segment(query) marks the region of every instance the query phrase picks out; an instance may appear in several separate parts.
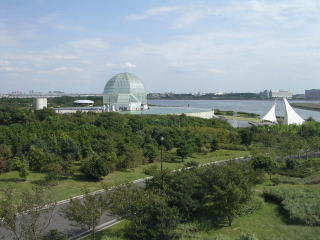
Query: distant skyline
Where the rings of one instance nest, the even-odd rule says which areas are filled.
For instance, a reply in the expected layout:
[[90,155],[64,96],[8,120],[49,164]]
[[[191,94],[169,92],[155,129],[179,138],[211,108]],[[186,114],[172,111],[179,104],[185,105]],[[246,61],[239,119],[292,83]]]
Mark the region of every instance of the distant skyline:
[[0,92],[21,91],[27,92],[31,90],[44,92],[58,90],[70,93],[101,93],[106,82],[114,75],[121,72],[130,72],[142,79],[148,92],[246,92],[257,92],[267,89],[290,90],[295,93],[303,93],[305,89],[320,88],[320,0],[154,0],[86,0],[0,0]]

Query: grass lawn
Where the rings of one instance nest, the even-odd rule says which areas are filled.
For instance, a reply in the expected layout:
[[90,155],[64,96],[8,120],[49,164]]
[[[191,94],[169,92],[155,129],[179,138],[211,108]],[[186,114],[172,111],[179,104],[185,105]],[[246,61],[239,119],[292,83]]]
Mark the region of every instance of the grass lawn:
[[[144,169],[150,166],[155,165],[160,166],[159,162],[155,163],[147,164],[134,168],[123,171],[115,171],[103,178],[103,180],[99,182],[93,181],[89,181],[82,179],[80,173],[73,178],[64,179],[59,181],[59,184],[53,187],[55,194],[56,200],[61,200],[82,194],[83,187],[86,186],[91,192],[102,188],[102,184],[106,184],[108,186],[112,186],[130,182],[131,181],[148,176],[144,173]],[[163,167],[172,170],[182,168],[187,161],[195,161],[199,163],[204,163],[249,155],[249,151],[243,151],[223,150],[224,149],[209,153],[206,155],[200,154],[196,154],[192,157],[188,158],[183,162],[165,162]],[[26,181],[21,181],[17,172],[14,171],[6,173],[0,175],[0,190],[9,185],[17,192],[19,192],[25,189],[31,189],[35,185],[40,183],[44,178],[45,174],[31,172]]]
[[232,227],[224,227],[219,229],[215,229],[205,232],[201,235],[205,238],[211,237],[219,235],[225,235],[229,237],[234,238],[239,236],[244,233],[253,233],[257,236],[259,240],[304,240],[313,240],[320,239],[320,227],[312,227],[292,224],[288,223],[286,218],[281,214],[281,208],[277,204],[269,203],[265,203],[264,207],[253,214],[235,219]]
[[230,120],[234,120],[235,118],[235,120],[244,121],[259,122],[262,121],[258,118],[251,117],[235,116],[223,115],[226,119]]
[[[312,227],[292,224],[288,223],[286,219],[281,213],[281,209],[277,204],[271,203],[265,203],[262,208],[253,214],[241,217],[235,219],[231,227],[224,227],[217,229],[213,228],[206,231],[199,232],[199,234],[196,234],[197,239],[212,239],[217,236],[224,236],[233,239],[247,233],[255,234],[259,240],[320,240],[320,227]],[[106,237],[112,237],[111,240],[124,240],[123,235],[123,229],[128,222],[122,222],[98,233],[96,239],[99,240],[109,239]],[[89,239],[90,237],[84,239]]]

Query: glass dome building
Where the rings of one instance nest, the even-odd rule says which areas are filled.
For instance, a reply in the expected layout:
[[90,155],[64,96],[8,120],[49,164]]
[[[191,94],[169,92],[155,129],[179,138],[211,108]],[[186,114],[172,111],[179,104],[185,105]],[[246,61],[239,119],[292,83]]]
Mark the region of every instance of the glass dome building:
[[114,76],[109,80],[105,86],[103,94],[103,103],[107,111],[130,111],[143,110],[147,109],[147,95],[143,84],[139,78],[134,75],[130,73],[124,72],[126,73],[121,73]]

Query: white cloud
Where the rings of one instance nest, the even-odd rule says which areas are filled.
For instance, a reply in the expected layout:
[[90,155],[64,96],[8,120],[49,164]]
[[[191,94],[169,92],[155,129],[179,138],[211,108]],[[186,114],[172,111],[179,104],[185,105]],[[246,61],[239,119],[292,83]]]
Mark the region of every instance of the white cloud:
[[181,8],[180,6],[161,6],[163,7],[158,7],[149,9],[147,10],[143,13],[138,15],[135,15],[135,14],[127,16],[126,18],[130,20],[141,20],[146,19],[160,15],[167,13],[169,13],[177,10]]
[[9,61],[5,60],[0,60],[0,66],[3,65],[8,65],[9,63]]
[[134,64],[129,62],[125,62],[127,63],[124,63],[124,67],[129,68],[134,68],[138,67]]
[[58,20],[62,15],[60,12],[53,12],[47,15],[38,17],[38,22],[41,24],[50,24]]
[[219,74],[224,73],[224,71],[219,69],[215,69],[213,68],[208,70],[210,71],[208,72],[215,74]]
[[83,70],[83,68],[77,67],[69,67],[63,66],[65,67],[59,67],[54,69],[55,72],[82,72]]
[[180,6],[164,6],[156,8],[151,8],[139,15],[130,15],[125,18],[132,20],[142,20],[147,19],[171,12],[175,12],[176,13],[169,15],[174,18],[169,22],[169,27],[173,29],[183,28],[195,24],[201,20],[214,16],[221,16],[234,18],[243,23],[244,24],[251,24],[267,26],[271,24],[276,24],[280,26],[290,28],[300,26],[311,20],[320,21],[320,0],[284,0],[280,1],[262,0],[247,0],[245,1],[238,1],[230,2],[222,6],[216,7],[211,7],[207,5],[200,4],[196,4]]
[[104,49],[109,47],[109,43],[102,39],[82,39],[74,41],[68,43],[68,45],[74,48],[83,49]]
[[124,63],[117,64],[113,63],[108,63],[104,65],[108,68],[115,69],[122,69],[131,68],[135,68],[137,67],[136,64],[130,63],[131,62],[126,62]]
[[3,66],[5,67],[0,67],[0,72],[21,72],[19,73],[26,72],[30,72],[33,70],[29,68],[19,67]]

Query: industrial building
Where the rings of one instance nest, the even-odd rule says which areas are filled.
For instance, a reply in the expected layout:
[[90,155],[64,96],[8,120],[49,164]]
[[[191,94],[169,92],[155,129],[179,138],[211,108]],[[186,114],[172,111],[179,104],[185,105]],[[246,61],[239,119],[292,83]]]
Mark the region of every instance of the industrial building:
[[320,89],[312,89],[308,90],[305,90],[305,98],[308,99],[320,99]]
[[47,108],[47,98],[43,98],[39,97],[40,98],[34,98],[33,100],[33,104],[34,110],[41,110],[45,108]]
[[77,100],[73,102],[74,106],[79,107],[89,107],[87,106],[92,107],[94,105],[94,101],[88,100]]
[[269,96],[271,97],[269,98],[281,98],[292,99],[293,93],[289,91],[277,90],[270,90]]
[[109,80],[105,86],[103,94],[103,102],[105,109],[105,111],[109,112],[118,111],[137,111],[144,110],[148,109],[147,102],[147,95],[143,84],[141,80],[136,76],[130,73],[124,72],[126,73],[121,73],[116,75]]

